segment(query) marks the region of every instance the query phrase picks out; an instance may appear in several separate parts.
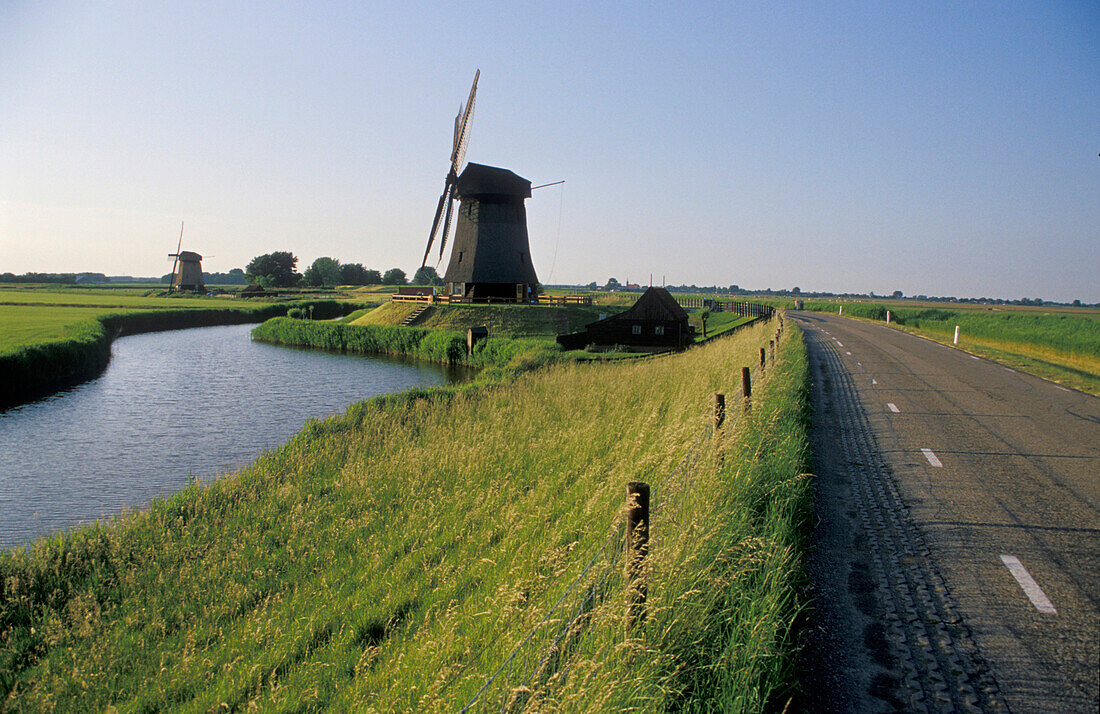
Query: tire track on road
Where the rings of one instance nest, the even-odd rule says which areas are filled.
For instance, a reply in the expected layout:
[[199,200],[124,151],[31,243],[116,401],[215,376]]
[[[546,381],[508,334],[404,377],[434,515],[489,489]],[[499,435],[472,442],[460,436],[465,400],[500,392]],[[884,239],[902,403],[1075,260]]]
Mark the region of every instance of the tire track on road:
[[[815,417],[821,408],[832,418],[815,421],[815,429],[822,429],[814,444],[829,443],[840,450],[840,467],[850,483],[853,520],[849,525],[854,546],[869,554],[867,568],[870,582],[860,586],[862,565],[857,558],[849,565],[849,596],[865,618],[863,642],[857,644],[869,650],[864,660],[877,663],[878,673],[866,679],[870,686],[861,696],[873,696],[876,709],[930,712],[983,712],[1007,710],[995,683],[979,651],[898,492],[892,473],[880,454],[873,431],[860,402],[853,378],[844,366],[836,346],[810,330],[805,335],[815,370]],[[820,708],[835,711],[864,709],[869,700],[827,703]],[[818,473],[819,481],[827,480],[831,475]],[[873,652],[884,647],[886,652]]]

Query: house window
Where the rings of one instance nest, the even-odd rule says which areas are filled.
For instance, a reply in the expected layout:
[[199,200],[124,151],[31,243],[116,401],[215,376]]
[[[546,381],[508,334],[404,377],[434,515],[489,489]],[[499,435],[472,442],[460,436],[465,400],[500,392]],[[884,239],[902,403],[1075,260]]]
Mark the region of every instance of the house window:
[[657,335],[664,335],[664,327],[663,325],[659,325],[654,327],[654,334]]
[[638,324],[636,324],[632,326],[632,334],[637,335],[641,335],[642,333],[642,326]]

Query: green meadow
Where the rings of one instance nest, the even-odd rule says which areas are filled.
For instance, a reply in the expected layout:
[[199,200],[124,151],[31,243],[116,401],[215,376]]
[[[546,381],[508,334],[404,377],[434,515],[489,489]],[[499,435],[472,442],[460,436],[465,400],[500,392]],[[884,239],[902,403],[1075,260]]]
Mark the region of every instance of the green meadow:
[[[776,332],[773,320],[672,356],[624,363],[547,365],[507,381],[388,396],[353,405],[345,415],[311,423],[290,442],[240,471],[153,503],[149,510],[40,541],[29,548],[0,554],[0,698],[13,710],[211,711],[215,710],[453,712],[474,700],[472,711],[755,711],[784,708],[795,692],[793,626],[799,611],[802,540],[810,505],[807,465],[807,366],[800,338],[791,327],[780,342],[777,360],[756,375],[751,410],[739,400],[740,372]],[[650,552],[643,569],[649,595],[644,618],[628,618],[621,563],[601,560],[620,543],[626,483],[641,480],[653,485]],[[714,393],[727,395],[727,422],[713,429]],[[553,605],[587,593],[568,613]],[[571,623],[561,637],[550,636],[564,619]]]

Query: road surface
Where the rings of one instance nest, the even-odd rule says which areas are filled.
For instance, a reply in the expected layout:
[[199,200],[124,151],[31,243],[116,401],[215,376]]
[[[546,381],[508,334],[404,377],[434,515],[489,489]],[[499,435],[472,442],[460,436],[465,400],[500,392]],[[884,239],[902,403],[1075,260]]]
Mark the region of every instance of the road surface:
[[830,315],[787,312],[805,331],[814,383],[815,526],[810,567],[810,637],[803,659],[804,706],[813,711],[1100,711],[1100,400],[949,347],[880,325]]

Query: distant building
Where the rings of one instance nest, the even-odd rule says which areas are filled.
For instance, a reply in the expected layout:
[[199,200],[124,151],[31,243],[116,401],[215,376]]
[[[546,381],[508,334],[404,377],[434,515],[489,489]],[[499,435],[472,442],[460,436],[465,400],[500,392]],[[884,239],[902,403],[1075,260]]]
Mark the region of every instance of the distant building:
[[651,349],[682,349],[693,342],[693,333],[687,313],[665,288],[649,287],[632,307],[624,312],[587,325],[583,332],[559,336],[557,341],[567,349],[577,349],[590,345],[614,346],[619,345]]

